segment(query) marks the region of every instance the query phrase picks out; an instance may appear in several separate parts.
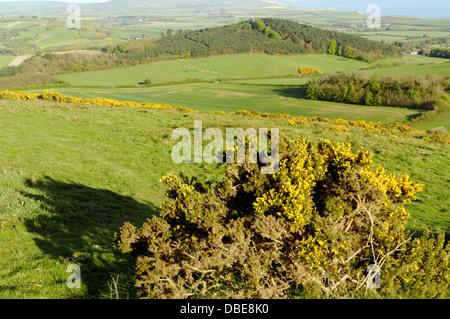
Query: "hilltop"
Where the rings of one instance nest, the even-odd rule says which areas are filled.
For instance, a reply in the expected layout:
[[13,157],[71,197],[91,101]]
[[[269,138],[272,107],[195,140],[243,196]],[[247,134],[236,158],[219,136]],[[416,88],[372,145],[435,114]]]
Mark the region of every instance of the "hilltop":
[[124,53],[121,57],[129,59],[158,58],[170,56],[194,57],[236,53],[262,52],[268,54],[279,54],[283,55],[324,53],[351,58],[367,62],[371,62],[383,57],[395,55],[398,53],[397,48],[390,44],[370,40],[357,36],[333,31],[325,30],[285,19],[263,18],[261,19],[251,19],[219,27],[194,30],[181,31],[175,34],[170,30],[159,39],[144,39],[118,45],[107,50],[112,53]]

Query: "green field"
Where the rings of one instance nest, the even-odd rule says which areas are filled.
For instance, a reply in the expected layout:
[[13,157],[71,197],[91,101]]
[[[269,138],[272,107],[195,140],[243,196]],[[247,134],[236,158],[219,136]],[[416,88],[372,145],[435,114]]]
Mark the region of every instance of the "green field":
[[[401,58],[384,59],[371,64],[355,60],[329,55],[315,55],[277,56],[257,54],[240,54],[194,59],[163,61],[143,65],[117,69],[59,75],[60,79],[70,83],[74,86],[102,86],[109,87],[114,86],[137,85],[147,79],[155,83],[165,83],[173,81],[185,81],[190,79],[211,80],[236,80],[242,83],[257,77],[261,84],[303,84],[303,79],[297,79],[287,78],[279,80],[269,79],[268,81],[260,78],[291,76],[298,76],[298,69],[302,67],[311,67],[323,72],[339,72],[351,70],[367,69],[378,64],[390,64],[399,63],[406,64],[401,66],[369,70],[374,74],[391,75],[397,74],[402,75],[410,71],[423,74],[436,73],[444,75],[450,74],[446,59],[407,55]],[[419,65],[426,63],[436,63],[430,67],[426,65]]]
[[443,60],[441,63],[430,64],[401,66],[390,68],[383,68],[371,70],[373,74],[381,76],[402,75],[406,75],[404,76],[411,75],[411,76],[418,75],[426,75],[435,74],[440,75],[447,78],[450,74],[450,63],[445,59],[440,59]]
[[59,76],[60,79],[70,83],[75,86],[80,85],[116,86],[125,85],[136,85],[149,78],[153,83],[165,83],[173,81],[181,81],[189,79],[200,79],[204,80],[221,79],[228,79],[275,76],[298,75],[298,69],[302,67],[310,67],[315,68],[323,72],[352,70],[367,67],[367,63],[335,56],[327,55],[278,56],[258,54],[239,54],[195,59],[163,61],[143,65],[111,70],[88,72],[63,75]]
[[247,85],[227,83],[201,83],[195,84],[160,86],[149,88],[120,88],[116,89],[104,88],[93,89],[81,88],[56,88],[51,90],[59,92],[65,95],[86,98],[111,98],[124,101],[143,102],[148,102],[187,107],[197,110],[212,110],[230,112],[241,109],[255,109],[259,111],[272,113],[281,112],[289,113],[296,116],[322,116],[330,118],[343,118],[349,120],[363,120],[386,123],[403,122],[418,112],[416,110],[387,107],[370,107],[322,101],[313,101],[304,98],[302,89],[294,87]]
[[0,68],[3,67],[4,67],[8,66],[11,61],[16,57],[12,56],[4,56],[0,55]]
[[386,41],[393,41],[391,40],[400,41],[423,42],[427,40],[433,40],[431,39],[439,40],[443,39],[450,40],[450,31],[437,31],[426,29],[423,30],[406,30],[398,31],[400,30],[390,31],[385,31],[379,30],[368,32],[356,32],[355,34],[359,36],[367,38],[372,40],[379,41],[383,40]]
[[[413,70],[423,74],[435,73],[445,75],[450,75],[449,64],[443,59],[409,55],[375,62],[371,64],[330,55],[276,56],[257,54],[242,54],[183,60],[163,61],[139,66],[110,70],[60,75],[60,79],[80,87],[62,88],[53,89],[65,95],[90,98],[96,97],[139,102],[149,102],[188,107],[198,110],[221,110],[226,112],[253,108],[261,112],[285,112],[293,115],[314,116],[322,116],[330,118],[344,118],[350,120],[363,120],[387,123],[403,122],[418,113],[413,110],[394,108],[364,107],[339,103],[307,100],[299,86],[305,84],[312,77],[299,77],[297,70],[301,67],[312,67],[324,72],[366,69],[380,64],[391,65],[397,63],[401,66],[366,70],[374,74],[387,75],[401,75]],[[139,86],[146,79],[151,80],[153,85],[176,81],[203,80],[212,83],[193,83],[147,87]],[[422,65],[425,63],[436,63],[431,65]]]
[[[158,180],[169,171],[178,175],[179,171],[202,178],[214,178],[222,173],[221,167],[205,164],[184,164],[174,165],[171,161],[170,151],[176,142],[170,140],[171,132],[178,127],[192,128],[195,119],[203,120],[204,129],[208,127],[278,127],[284,133],[293,138],[303,135],[315,142],[321,137],[342,140],[348,136],[355,147],[363,146],[373,153],[375,165],[384,164],[386,169],[397,174],[407,172],[412,180],[425,183],[426,187],[415,202],[408,206],[412,216],[407,227],[421,231],[426,228],[450,232],[448,183],[449,179],[450,151],[449,146],[424,144],[419,139],[397,140],[355,132],[338,136],[324,132],[322,124],[316,123],[295,127],[288,125],[287,120],[250,118],[240,116],[102,107],[97,106],[71,105],[40,101],[19,102],[15,101],[0,101],[0,187],[1,191],[0,238],[0,298],[116,298],[113,280],[118,280],[120,298],[134,297],[132,285],[133,262],[116,251],[113,244],[114,234],[126,220],[138,225],[157,211],[164,197],[164,189]],[[68,289],[66,267],[74,262],[82,268],[82,289]]]
[[444,127],[448,132],[450,129],[450,113],[446,113],[423,123],[418,124],[413,126],[419,129],[426,130],[428,130],[439,127]]

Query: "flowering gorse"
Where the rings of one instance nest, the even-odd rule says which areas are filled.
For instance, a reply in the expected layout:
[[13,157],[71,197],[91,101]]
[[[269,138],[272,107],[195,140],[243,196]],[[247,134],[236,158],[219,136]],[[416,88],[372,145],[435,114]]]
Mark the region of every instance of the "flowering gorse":
[[[407,174],[399,176],[386,172],[383,167],[374,168],[371,154],[348,143],[339,143],[324,139],[315,146],[306,138],[289,139],[282,135],[280,141],[280,167],[274,175],[261,174],[259,165],[254,163],[225,164],[225,177],[220,181],[201,181],[195,177],[168,175],[161,180],[167,187],[167,199],[162,205],[161,217],[154,217],[139,228],[127,223],[121,229],[117,240],[120,250],[137,256],[136,277],[143,297],[159,298],[214,297],[241,298],[271,298],[316,297],[319,290],[320,296],[355,297],[366,284],[366,269],[375,264],[382,274],[380,294],[392,297],[408,296],[408,282],[415,280],[427,285],[428,295],[447,297],[449,284],[448,249],[435,244],[437,260],[429,254],[418,253],[417,241],[411,241],[405,227],[409,214],[405,206],[416,198],[423,186],[410,180]],[[406,275],[405,271],[417,268],[424,276]],[[431,247],[433,239],[422,238]],[[432,269],[428,265],[433,265],[432,275],[424,274]],[[378,298],[378,292],[372,291]]]

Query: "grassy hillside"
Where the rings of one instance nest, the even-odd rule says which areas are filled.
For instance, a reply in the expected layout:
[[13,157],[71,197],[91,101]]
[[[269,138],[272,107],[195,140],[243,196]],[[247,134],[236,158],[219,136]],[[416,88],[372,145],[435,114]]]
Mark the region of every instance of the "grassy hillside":
[[[76,86],[91,85],[104,86],[136,85],[146,79],[150,79],[154,84],[175,81],[184,81],[190,79],[213,80],[237,80],[241,82],[248,82],[239,78],[277,77],[298,75],[297,70],[301,67],[311,67],[324,72],[335,72],[353,70],[368,70],[374,74],[387,75],[401,75],[411,70],[420,70],[421,74],[439,73],[444,75],[448,74],[448,63],[443,59],[418,56],[405,56],[401,58],[385,59],[371,64],[335,56],[325,55],[308,55],[278,56],[258,54],[241,54],[192,59],[183,59],[171,61],[163,61],[125,68],[110,70],[76,73],[60,75],[59,78]],[[273,79],[262,83],[292,84],[299,80],[283,79],[273,82]]]
[[[390,75],[403,75],[405,71],[414,68],[426,71],[432,69],[448,74],[446,59],[442,59],[408,55],[401,58],[384,59],[370,64],[355,60],[329,55],[279,56],[256,54],[240,54],[203,58],[156,62],[139,66],[109,70],[60,75],[58,78],[79,87],[53,89],[68,96],[112,98],[137,102],[150,101],[188,107],[199,110],[215,110],[232,111],[243,108],[248,109],[253,108],[262,112],[285,112],[295,115],[312,116],[319,115],[331,118],[344,118],[350,120],[380,121],[384,123],[403,122],[417,115],[417,110],[365,107],[344,104],[307,100],[299,86],[304,84],[311,78],[298,76],[297,70],[301,67],[312,67],[324,72],[335,72],[353,70],[365,70],[374,74],[389,72]],[[193,83],[164,86],[155,85],[176,81],[184,81],[193,79],[210,81],[214,83]],[[138,86],[146,79],[150,80],[155,87]],[[121,85],[130,87],[117,88]],[[98,88],[86,87],[90,85]],[[431,66],[427,63],[436,63]]]
[[305,98],[301,89],[295,87],[273,86],[245,85],[226,83],[220,84],[204,83],[144,88],[122,88],[114,89],[100,88],[96,89],[76,88],[58,88],[50,90],[70,96],[85,98],[111,98],[128,101],[139,102],[149,102],[187,107],[197,110],[209,110],[230,112],[242,109],[255,109],[259,111],[272,113],[283,112],[298,116],[322,116],[330,118],[344,118],[348,120],[363,120],[387,123],[403,122],[417,114],[418,110],[384,107],[371,107],[321,101],[312,101]]
[[[175,81],[184,81],[190,79],[213,80],[211,79],[232,80],[238,78],[275,77],[289,75],[298,75],[298,69],[302,67],[311,67],[323,72],[335,72],[352,70],[367,69],[374,74],[387,75],[401,75],[409,71],[427,74],[435,72],[444,75],[449,75],[448,64],[445,59],[409,55],[398,58],[384,59],[371,64],[351,59],[329,55],[303,55],[281,56],[258,54],[239,54],[193,59],[184,59],[168,61],[162,61],[136,66],[111,70],[76,73],[60,75],[58,78],[75,86],[108,86],[137,85],[147,79],[151,80],[153,84]],[[276,84],[292,84],[292,79],[276,80]],[[378,66],[385,66],[382,68],[374,68]],[[436,63],[431,65],[425,65],[429,63]]]
[[448,112],[446,113],[441,115],[428,121],[414,125],[416,128],[424,130],[428,130],[439,127],[444,127],[447,131],[450,130],[450,113]]
[[[285,119],[267,119],[205,113],[117,108],[39,101],[0,101],[0,195],[1,202],[0,211],[0,298],[66,298],[85,297],[116,298],[113,281],[118,280],[120,297],[133,296],[132,280],[133,264],[113,248],[113,235],[126,220],[140,226],[147,217],[156,213],[163,199],[164,189],[158,180],[165,174],[183,172],[203,178],[214,178],[222,173],[221,167],[205,164],[172,164],[170,152],[176,142],[169,140],[173,129],[180,127],[192,128],[195,119],[203,120],[203,128],[216,127],[223,129],[227,127],[277,127],[292,139],[302,134],[315,142],[322,137],[339,140],[350,139],[355,148],[364,147],[374,154],[375,164],[384,164],[386,170],[397,174],[408,173],[412,180],[427,184],[417,201],[408,206],[412,215],[407,227],[421,231],[426,228],[450,232],[448,183],[449,179],[450,147],[442,144],[426,144],[414,138],[403,140],[366,134],[357,128],[339,135],[324,132],[326,123],[310,123],[305,126],[290,126]],[[66,267],[74,262],[82,267],[82,289],[68,289]]]
[[373,70],[373,74],[383,76],[389,76],[397,74],[405,75],[406,76],[411,75],[413,76],[419,74],[424,75],[435,74],[440,75],[447,78],[450,74],[450,62],[443,61],[437,63],[427,64],[425,63],[421,65],[406,65],[400,66],[396,68],[385,68]]
[[368,66],[363,62],[330,55],[307,55],[279,56],[259,54],[239,54],[193,59],[183,59],[168,61],[162,61],[136,66],[111,70],[67,74],[58,76],[62,80],[70,83],[75,86],[80,85],[114,86],[127,85],[136,85],[148,78],[154,83],[165,83],[173,81],[182,81],[190,79],[200,79],[204,80],[245,78],[274,76],[297,75],[300,67],[312,67],[324,72],[353,70]]

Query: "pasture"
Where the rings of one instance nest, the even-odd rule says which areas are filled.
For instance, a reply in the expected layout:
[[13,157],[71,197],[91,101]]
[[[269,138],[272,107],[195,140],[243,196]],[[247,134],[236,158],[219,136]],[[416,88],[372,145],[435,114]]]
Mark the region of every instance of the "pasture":
[[[194,59],[184,59],[156,62],[143,65],[117,69],[67,74],[57,76],[62,80],[70,83],[74,86],[101,86],[105,87],[120,86],[135,86],[147,79],[156,84],[197,79],[207,81],[213,80],[247,82],[247,80],[257,80],[262,84],[292,84],[303,83],[304,78],[292,79],[298,75],[298,69],[302,67],[309,67],[317,69],[322,72],[342,72],[354,70],[366,69],[382,64],[390,65],[396,63],[401,65],[394,67],[389,67],[369,70],[374,74],[387,75],[401,75],[411,70],[420,74],[428,74],[435,73],[445,75],[449,70],[445,59],[407,55],[400,58],[389,58],[372,63],[368,63],[331,55],[307,55],[277,56],[261,54],[239,54],[235,55],[218,56]],[[272,81],[277,77],[284,78]],[[424,65],[428,63],[435,63],[432,65]],[[266,78],[273,78],[266,81]]]
[[[120,298],[135,297],[132,281],[133,262],[116,251],[113,242],[114,234],[126,220],[138,226],[147,218],[158,213],[158,208],[164,198],[164,188],[159,179],[168,173],[194,175],[200,178],[215,178],[222,173],[222,167],[208,164],[172,164],[170,152],[176,142],[170,139],[172,131],[179,127],[192,128],[194,120],[203,120],[203,128],[216,127],[223,130],[227,127],[277,127],[285,134],[293,138],[303,135],[316,143],[320,137],[340,140],[349,139],[355,148],[364,147],[374,154],[375,165],[384,164],[386,170],[397,174],[408,173],[412,180],[427,184],[425,190],[419,194],[418,200],[407,207],[412,214],[408,226],[411,230],[421,231],[426,228],[450,232],[448,214],[449,200],[448,191],[450,148],[445,145],[425,144],[416,139],[399,140],[362,133],[357,128],[349,134],[325,133],[321,123],[311,123],[305,126],[290,126],[285,119],[265,119],[205,113],[117,108],[39,101],[0,101],[0,187],[1,191],[0,238],[0,298],[116,298],[118,293]],[[68,289],[66,267],[74,262],[82,267],[82,289]],[[114,282],[118,283],[116,291]]]
[[[404,122],[417,115],[417,111],[408,109],[360,106],[320,101],[313,101],[306,99],[300,86],[306,83],[313,77],[299,77],[297,70],[301,67],[312,67],[324,72],[340,72],[360,70],[381,75],[401,75],[414,69],[423,74],[436,73],[446,75],[449,71],[445,59],[406,55],[402,57],[386,59],[369,64],[364,62],[328,55],[274,56],[259,54],[241,54],[194,59],[161,61],[139,66],[109,70],[59,75],[61,80],[71,83],[73,87],[52,89],[66,95],[91,98],[97,97],[138,102],[150,102],[188,107],[197,110],[218,110],[229,112],[241,109],[255,109],[261,112],[283,112],[298,116],[322,116],[330,118],[343,118],[349,120],[363,120],[387,123]],[[138,85],[147,79],[153,83],[150,87]],[[191,80],[202,81],[204,83],[180,83],[173,85],[167,85]],[[372,68],[383,64],[383,68]]]
[[298,69],[306,66],[315,68],[323,72],[353,70],[365,67],[367,63],[335,56],[327,55],[276,56],[261,54],[237,54],[235,55],[217,56],[204,58],[163,61],[132,67],[118,69],[70,74],[58,76],[62,80],[68,82],[75,86],[87,86],[91,85],[106,86],[137,85],[147,79],[155,83],[165,83],[173,81],[183,81],[191,79],[211,80],[215,79],[220,80],[260,77],[298,75]]
[[[275,113],[284,112],[296,116],[322,116],[330,118],[343,118],[349,120],[363,120],[386,123],[403,122],[417,114],[417,110],[388,107],[372,107],[322,101],[312,101],[304,98],[302,89],[297,87],[248,85],[244,84],[236,84],[228,83],[206,83],[160,86],[145,88],[59,88],[50,89],[65,95],[86,98],[111,98],[125,101],[158,103],[191,108],[197,110],[207,110],[231,112],[242,109],[255,109],[261,112]],[[32,92],[43,92],[41,90]]]
[[10,62],[14,60],[15,57],[13,56],[6,56],[0,55],[0,68],[3,67],[4,67],[8,66]]

